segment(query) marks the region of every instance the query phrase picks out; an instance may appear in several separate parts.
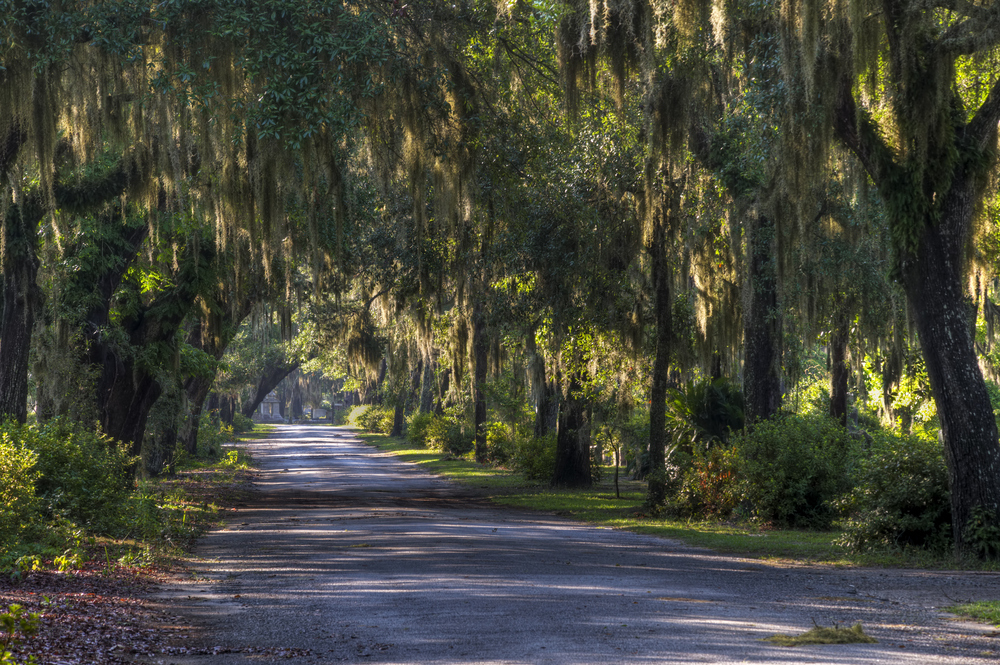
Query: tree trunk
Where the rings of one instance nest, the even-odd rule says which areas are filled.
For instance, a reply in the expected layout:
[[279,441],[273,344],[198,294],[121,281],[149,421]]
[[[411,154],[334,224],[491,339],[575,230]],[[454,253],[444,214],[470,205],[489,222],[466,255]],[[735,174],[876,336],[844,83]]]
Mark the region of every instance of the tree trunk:
[[590,430],[586,405],[580,394],[582,387],[574,372],[560,410],[557,431],[557,440],[555,468],[551,485],[563,487],[588,487],[592,485],[590,450]]
[[244,416],[251,417],[268,394],[287,376],[299,367],[300,363],[297,361],[282,361],[282,362],[266,367],[264,373],[258,383],[257,389],[253,399],[244,404],[241,411]]
[[36,280],[39,263],[36,252],[37,238],[37,223],[24,218],[20,206],[9,210],[2,226],[4,250],[2,276],[3,297],[0,325],[0,422],[11,417],[23,423],[27,417],[28,373],[30,352],[34,322],[42,303],[42,294]]
[[650,472],[648,482],[646,504],[651,507],[664,505],[666,498],[665,447],[666,439],[665,421],[672,331],[672,315],[666,253],[665,230],[661,223],[654,232],[654,237],[650,250],[652,254],[652,275],[655,293],[656,338],[650,397],[650,427],[648,456]]
[[419,407],[419,413],[424,414],[430,413],[433,408],[434,363],[429,355],[423,362],[423,367]]
[[550,388],[546,380],[544,356],[538,351],[536,339],[536,328],[532,326],[525,338],[525,345],[528,364],[527,368],[528,378],[528,383],[530,387],[534,404],[534,436],[543,437],[549,430],[548,423],[551,394]]
[[959,261],[961,239],[949,235],[964,222],[953,216],[964,216],[966,221],[972,217],[973,202],[955,188],[942,207],[942,220],[924,223],[921,241],[915,256],[903,262],[903,281],[917,330],[941,424],[941,431],[949,474],[954,538],[956,549],[960,551],[967,546],[966,528],[975,510],[980,507],[1000,519],[1000,447],[993,411],[979,365],[969,324],[972,308],[966,297]]
[[290,420],[294,422],[303,418],[302,391],[299,382],[299,374],[297,373],[290,379],[291,383],[290,392],[291,392],[290,407]]
[[744,293],[744,357],[743,380],[746,421],[750,423],[769,418],[780,409],[782,396],[780,379],[782,320],[779,304],[774,245],[775,228],[773,221],[766,217],[753,215],[747,226],[747,275]]
[[485,317],[483,313],[481,304],[477,303],[474,309],[473,318],[473,346],[474,364],[473,389],[474,410],[475,454],[476,461],[481,464],[486,464],[488,453],[486,439],[486,425],[487,409],[485,391],[485,386],[487,378],[487,362],[488,350],[486,334]]
[[389,436],[394,437],[402,437],[405,419],[406,388],[402,388],[394,401],[393,425],[391,430]]
[[849,320],[845,313],[836,313],[834,320],[834,325],[830,338],[830,392],[831,396],[830,415],[841,423],[845,428],[847,425],[847,401],[849,369],[846,359],[846,355],[850,329]]
[[445,402],[449,391],[450,384],[451,368],[445,368],[441,374],[441,379],[439,383],[439,389],[438,398],[434,409],[434,413],[439,416],[443,415]]
[[194,456],[197,452],[198,435],[200,424],[200,419],[205,410],[204,406],[214,380],[206,377],[194,377],[185,382],[185,390],[189,406],[188,415],[179,435],[180,442],[184,450]]

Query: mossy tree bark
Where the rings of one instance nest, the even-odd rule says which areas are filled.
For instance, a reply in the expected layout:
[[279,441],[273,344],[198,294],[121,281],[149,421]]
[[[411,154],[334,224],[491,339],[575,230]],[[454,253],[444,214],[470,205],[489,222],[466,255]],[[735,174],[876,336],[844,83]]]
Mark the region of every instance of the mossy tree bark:
[[[2,222],[2,232],[5,249],[2,267],[3,309],[0,325],[0,419],[12,417],[24,423],[27,413],[27,381],[33,326],[42,304],[43,296],[37,284],[37,275],[40,263],[37,255],[39,228],[49,209],[42,193],[35,190],[10,206]],[[52,195],[56,208],[66,213],[77,215],[94,213],[144,178],[147,168],[134,156],[128,156],[108,171],[69,184],[59,181],[54,184]],[[4,155],[0,155],[0,171],[4,170],[3,159],[19,149],[20,134],[16,130],[5,141]]]
[[[954,542],[958,551],[968,544],[967,526],[973,513],[979,508],[1000,518],[1000,447],[996,423],[976,353],[970,323],[973,310],[966,295],[965,254],[978,208],[983,199],[987,177],[996,164],[997,125],[1000,120],[1000,82],[995,83],[987,98],[966,124],[952,111],[963,103],[956,95],[950,105],[924,121],[936,125],[926,139],[924,156],[918,160],[898,155],[884,140],[868,111],[857,108],[849,75],[845,76],[839,89],[833,124],[837,137],[858,156],[886,204],[903,287],[915,323],[940,421],[950,482]],[[923,46],[922,60],[893,60],[892,67],[935,65],[945,51],[937,52],[930,41]],[[932,101],[921,97],[927,90],[908,90],[902,99],[934,109]],[[892,24],[890,46],[898,49],[902,28]],[[908,72],[907,79],[934,80],[928,71],[921,77]],[[897,3],[887,3],[887,8],[899,10]]]
[[173,286],[162,293],[146,306],[137,307],[135,311],[119,320],[117,326],[123,333],[126,344],[102,332],[111,322],[111,296],[117,287],[110,278],[104,285],[109,289],[108,299],[88,315],[89,362],[99,369],[97,392],[98,417],[104,433],[129,444],[132,454],[139,455],[148,414],[161,392],[161,387],[156,378],[156,364],[145,354],[174,353],[177,332],[197,297],[202,291],[213,273],[209,264],[215,252],[211,242],[189,244],[185,252],[178,272],[172,276]]
[[[245,297],[240,302],[236,310],[225,298],[217,298],[217,307],[211,307],[203,300],[200,314],[187,338],[189,344],[207,354],[217,362],[221,359],[243,320],[248,316],[255,302],[254,297]],[[199,426],[205,403],[214,381],[214,374],[190,376],[186,379],[183,386],[186,396],[189,410],[179,436],[183,449],[190,454],[196,454]]]

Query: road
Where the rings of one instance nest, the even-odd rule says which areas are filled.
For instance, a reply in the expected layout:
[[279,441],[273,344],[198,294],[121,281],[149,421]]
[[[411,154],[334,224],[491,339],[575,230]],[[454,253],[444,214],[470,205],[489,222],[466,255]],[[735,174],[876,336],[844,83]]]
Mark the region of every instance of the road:
[[[471,663],[748,663],[901,664],[1000,662],[1000,636],[988,627],[954,619],[937,609],[961,601],[1000,598],[1000,574],[769,565],[624,531],[593,527],[561,518],[494,506],[467,491],[359,442],[349,429],[318,426],[283,426],[273,439],[249,445],[260,473],[258,499],[235,514],[235,520],[201,539],[193,576],[168,587],[161,596],[179,622],[197,629],[157,663],[231,665],[272,662]],[[775,633],[802,633],[815,623],[848,626],[859,621],[879,643],[782,648],[760,640]]]

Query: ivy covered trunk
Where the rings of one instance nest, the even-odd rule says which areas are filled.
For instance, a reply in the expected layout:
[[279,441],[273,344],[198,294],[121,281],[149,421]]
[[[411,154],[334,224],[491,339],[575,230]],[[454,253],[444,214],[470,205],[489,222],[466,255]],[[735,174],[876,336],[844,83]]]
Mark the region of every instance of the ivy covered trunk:
[[775,227],[772,219],[754,214],[747,225],[747,278],[744,296],[744,356],[743,379],[746,421],[750,423],[769,418],[780,409],[782,396],[780,379],[782,319],[779,305],[774,246]]
[[1000,518],[1000,447],[993,411],[975,350],[970,321],[976,312],[966,294],[960,267],[963,234],[954,232],[968,225],[973,213],[973,200],[958,187],[954,187],[942,207],[942,219],[936,223],[924,223],[917,251],[902,264],[903,282],[916,326],[939,418],[949,476],[954,542],[958,551],[968,546],[967,524],[978,507]]
[[590,455],[590,432],[589,419],[585,401],[581,396],[582,386],[577,373],[573,372],[560,408],[557,429],[557,443],[554,472],[552,482],[552,486],[571,487],[589,487],[592,483]]

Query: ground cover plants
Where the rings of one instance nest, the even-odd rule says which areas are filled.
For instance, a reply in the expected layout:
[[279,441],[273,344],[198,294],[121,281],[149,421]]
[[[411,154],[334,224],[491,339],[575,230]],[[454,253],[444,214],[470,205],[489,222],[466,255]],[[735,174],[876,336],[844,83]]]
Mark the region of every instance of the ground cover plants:
[[[2,663],[56,662],[97,664],[133,662],[136,655],[155,655],[171,630],[160,627],[168,622],[141,598],[175,568],[198,536],[240,505],[251,489],[250,457],[230,440],[215,452],[216,441],[207,442],[198,455],[182,455],[175,463],[175,474],[128,482],[131,460],[99,434],[58,421],[41,426],[7,424],[0,429],[0,453],[0,465],[1,487],[9,487],[19,478],[17,497],[31,499],[14,502],[4,493],[0,515],[2,567],[0,574],[0,652],[7,651]],[[258,425],[246,438],[266,436],[269,429]],[[13,515],[18,517],[18,529],[11,529]]]
[[992,624],[1000,629],[1000,600],[960,604],[945,608],[950,612]]

